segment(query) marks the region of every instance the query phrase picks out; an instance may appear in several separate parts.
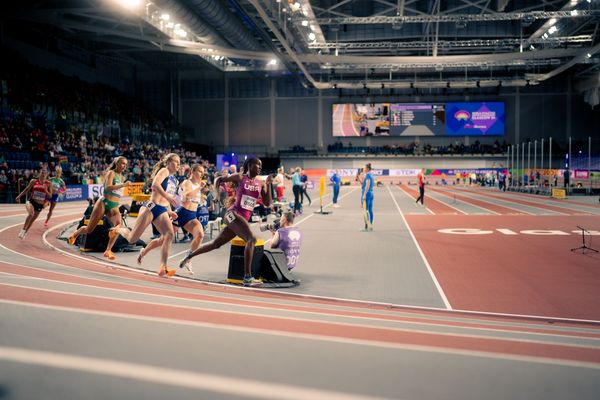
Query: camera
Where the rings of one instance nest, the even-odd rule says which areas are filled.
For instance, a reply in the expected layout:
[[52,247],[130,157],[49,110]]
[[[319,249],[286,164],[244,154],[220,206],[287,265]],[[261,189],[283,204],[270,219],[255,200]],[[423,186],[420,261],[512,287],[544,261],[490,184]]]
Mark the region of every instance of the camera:
[[269,230],[274,231],[278,230],[280,227],[280,221],[278,220],[274,220],[273,222],[262,224],[259,227],[260,231],[264,232],[265,231]]

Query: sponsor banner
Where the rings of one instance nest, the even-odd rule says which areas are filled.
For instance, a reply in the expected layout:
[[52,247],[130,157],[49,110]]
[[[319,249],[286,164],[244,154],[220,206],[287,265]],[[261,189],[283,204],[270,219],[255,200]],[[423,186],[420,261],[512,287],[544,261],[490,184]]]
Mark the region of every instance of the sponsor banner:
[[416,176],[420,171],[420,169],[390,169],[389,172],[389,176]]
[[372,169],[371,172],[373,176],[388,176],[389,174],[389,170],[387,169]]
[[86,185],[68,185],[64,196],[63,201],[75,201],[80,200],[87,199],[88,195],[88,189]]
[[104,190],[104,185],[102,184],[91,184],[89,185],[88,186],[88,193],[90,198],[100,197],[103,196]]
[[144,182],[136,182],[131,184],[129,187],[125,187],[124,194],[126,196],[130,196],[142,194],[142,189],[144,185]]
[[358,168],[353,168],[355,169],[328,169],[327,172],[327,176],[329,176],[333,175],[333,171],[337,171],[338,176],[341,177],[356,177],[359,170]]
[[584,179],[588,179],[589,175],[587,170],[575,170],[574,173],[574,177],[577,178]]

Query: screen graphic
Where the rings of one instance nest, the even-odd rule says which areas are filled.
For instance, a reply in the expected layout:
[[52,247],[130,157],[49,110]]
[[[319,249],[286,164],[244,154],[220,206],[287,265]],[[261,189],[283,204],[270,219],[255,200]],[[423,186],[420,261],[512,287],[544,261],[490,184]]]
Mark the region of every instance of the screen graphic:
[[504,135],[504,103],[498,102],[492,102],[490,103],[447,103],[446,124],[446,134],[454,136],[458,135],[462,136],[475,135]]
[[382,103],[360,104],[333,104],[332,117],[333,136],[340,137],[375,136],[463,136],[504,135],[504,102],[491,102],[489,103]]

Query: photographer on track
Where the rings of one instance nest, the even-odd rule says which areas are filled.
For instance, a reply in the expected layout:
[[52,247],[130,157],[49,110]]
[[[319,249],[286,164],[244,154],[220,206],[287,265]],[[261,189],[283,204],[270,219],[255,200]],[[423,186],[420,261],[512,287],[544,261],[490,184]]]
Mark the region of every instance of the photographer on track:
[[286,257],[286,261],[288,270],[292,269],[296,266],[300,253],[300,249],[303,239],[303,235],[301,231],[294,226],[295,213],[292,211],[288,211],[283,213],[279,221],[275,221],[270,224],[266,224],[266,229],[271,230],[273,237],[271,243],[271,248],[277,248],[282,250]]

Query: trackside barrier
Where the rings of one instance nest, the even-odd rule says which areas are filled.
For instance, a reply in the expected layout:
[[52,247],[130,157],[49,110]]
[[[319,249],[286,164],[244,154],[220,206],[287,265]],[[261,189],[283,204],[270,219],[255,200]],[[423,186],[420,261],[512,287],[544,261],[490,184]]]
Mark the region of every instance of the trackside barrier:
[[565,199],[566,197],[566,189],[562,188],[553,188],[552,191],[552,198],[561,199]]

